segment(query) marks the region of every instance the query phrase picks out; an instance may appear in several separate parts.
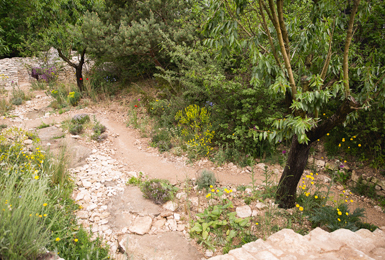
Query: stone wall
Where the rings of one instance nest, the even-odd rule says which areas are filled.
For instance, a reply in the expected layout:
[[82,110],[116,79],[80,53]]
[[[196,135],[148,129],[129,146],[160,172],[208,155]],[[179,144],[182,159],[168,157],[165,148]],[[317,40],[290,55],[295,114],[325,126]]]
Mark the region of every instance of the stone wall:
[[[44,62],[44,58],[19,57],[0,59],[0,84],[10,89],[12,82],[15,84],[19,84],[22,82],[31,82],[35,80],[35,79],[31,77],[31,67],[55,67],[58,72],[58,81],[64,83],[71,83],[76,84],[75,69],[62,60],[58,55],[57,50],[51,48],[49,52],[43,54],[44,55],[46,62]],[[90,71],[93,62],[86,58],[86,62],[83,66],[83,75]],[[73,62],[76,64],[79,60],[79,56],[73,56],[71,60]]]

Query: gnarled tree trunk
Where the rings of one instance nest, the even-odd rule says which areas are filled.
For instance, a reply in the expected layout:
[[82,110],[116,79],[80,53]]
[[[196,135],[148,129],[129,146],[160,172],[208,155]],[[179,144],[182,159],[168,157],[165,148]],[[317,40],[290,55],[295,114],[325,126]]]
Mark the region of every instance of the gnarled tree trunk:
[[72,62],[62,53],[61,49],[58,49],[59,56],[72,67],[75,68],[76,72],[75,74],[76,74],[77,85],[79,89],[80,92],[83,92],[84,90],[83,78],[82,73],[83,65],[85,61],[85,58],[86,48],[84,48],[81,55],[81,58],[78,64],[76,64]]

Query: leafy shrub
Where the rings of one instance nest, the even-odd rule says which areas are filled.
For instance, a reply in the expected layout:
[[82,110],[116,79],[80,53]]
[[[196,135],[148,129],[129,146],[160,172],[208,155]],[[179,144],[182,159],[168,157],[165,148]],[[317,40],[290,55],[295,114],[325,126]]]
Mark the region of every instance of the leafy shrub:
[[351,187],[352,192],[353,192],[362,196],[364,196],[375,199],[379,196],[377,195],[375,187],[377,185],[375,184],[369,184],[365,181],[363,179],[361,175],[360,177],[356,183]]
[[107,136],[106,134],[102,135],[100,134],[103,133],[106,131],[106,127],[103,125],[97,120],[96,119],[95,115],[94,117],[94,125],[93,130],[94,132],[92,136],[91,135],[91,139],[99,142],[107,138]]
[[5,124],[0,124],[0,131],[3,129],[7,128],[7,125]]
[[358,230],[360,225],[360,218],[364,216],[364,208],[356,208],[352,214],[349,212],[347,204],[344,203],[338,206],[339,207],[326,206],[314,209],[313,214],[309,218],[310,222],[312,223],[313,227],[320,226],[326,226],[330,231],[334,231],[341,228],[350,229],[348,230],[354,231]]
[[172,147],[171,141],[171,137],[169,131],[165,129],[161,129],[157,131],[157,132],[152,138],[152,145],[158,147],[158,148],[160,152],[164,152],[170,150]]
[[17,98],[13,98],[11,102],[12,102],[12,104],[17,106],[21,105],[23,100],[22,99],[21,97],[15,97]]
[[52,82],[57,80],[58,76],[57,69],[54,67],[45,68],[43,67],[33,67],[31,71],[31,76],[36,79],[39,80],[43,80],[48,83],[48,82]]
[[80,101],[81,97],[81,94],[80,93],[76,91],[71,91],[73,92],[69,92],[68,97],[69,103],[73,106],[77,106],[79,101]]
[[162,204],[172,199],[177,189],[170,184],[169,181],[160,179],[152,179],[154,180],[149,180],[144,182],[141,186],[141,190],[144,194],[144,198],[145,197],[151,200],[155,203],[158,204]]
[[213,172],[207,170],[203,170],[197,179],[197,184],[199,189],[204,189],[204,187],[207,191],[210,187],[210,186],[214,186],[216,183],[216,178]]
[[74,124],[81,124],[81,125],[87,122],[90,122],[90,118],[88,114],[78,114],[74,116],[73,117],[71,121]]
[[78,134],[82,133],[83,129],[83,125],[82,125],[78,123],[74,124],[71,124],[69,128],[69,132],[73,135],[80,135]]

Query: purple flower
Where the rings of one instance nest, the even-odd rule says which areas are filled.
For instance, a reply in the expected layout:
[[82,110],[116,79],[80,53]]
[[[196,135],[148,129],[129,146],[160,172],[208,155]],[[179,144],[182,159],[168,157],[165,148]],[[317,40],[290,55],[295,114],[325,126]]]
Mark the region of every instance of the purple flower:
[[256,129],[256,126],[252,127],[255,129]]
[[343,168],[344,168],[344,165],[342,164],[338,167]]
[[281,142],[281,140],[278,141]]
[[140,101],[140,98],[137,100]]
[[286,150],[283,150],[282,153],[285,154],[286,154]]

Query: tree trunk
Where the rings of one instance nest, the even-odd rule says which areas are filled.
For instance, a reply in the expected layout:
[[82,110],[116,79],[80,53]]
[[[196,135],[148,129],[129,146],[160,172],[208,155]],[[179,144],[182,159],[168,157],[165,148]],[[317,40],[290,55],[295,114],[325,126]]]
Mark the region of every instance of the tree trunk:
[[299,181],[306,166],[311,145],[311,143],[305,144],[299,144],[297,136],[295,135],[292,140],[292,141],[286,165],[283,173],[280,180],[276,196],[276,201],[281,208],[291,208],[295,206],[296,196],[296,189]]
[[72,67],[75,68],[76,72],[75,74],[76,74],[77,85],[79,89],[80,93],[84,91],[83,79],[82,72],[83,65],[85,61],[85,58],[86,48],[83,49],[81,56],[81,58],[78,64],[76,64],[70,61],[70,59],[65,56],[62,52],[61,49],[58,48],[58,53],[60,57]]
[[80,65],[75,68],[76,70],[76,75],[77,85],[79,89],[80,92],[83,92],[84,90],[83,80],[82,71],[82,65],[81,67]]

